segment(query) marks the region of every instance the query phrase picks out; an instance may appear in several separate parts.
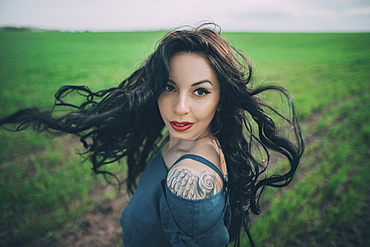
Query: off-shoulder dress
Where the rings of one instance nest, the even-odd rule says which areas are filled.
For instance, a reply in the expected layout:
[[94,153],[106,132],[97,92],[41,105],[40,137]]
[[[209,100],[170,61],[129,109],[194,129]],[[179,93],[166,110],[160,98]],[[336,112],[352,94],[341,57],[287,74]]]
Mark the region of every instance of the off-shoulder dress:
[[135,193],[123,211],[120,221],[122,228],[122,237],[125,247],[145,247],[149,246],[154,247],[164,247],[169,246],[178,247],[182,246],[201,247],[205,247],[209,246],[216,247],[226,246],[229,241],[228,225],[230,218],[230,210],[228,196],[227,177],[224,177],[218,168],[212,163],[206,159],[200,156],[192,154],[185,155],[178,159],[173,165],[185,159],[192,159],[211,168],[223,179],[224,183],[223,189],[213,196],[204,199],[196,200],[191,200],[180,197],[171,192],[166,185],[167,168],[164,162],[161,152],[158,152],[145,169],[140,178],[137,189]]

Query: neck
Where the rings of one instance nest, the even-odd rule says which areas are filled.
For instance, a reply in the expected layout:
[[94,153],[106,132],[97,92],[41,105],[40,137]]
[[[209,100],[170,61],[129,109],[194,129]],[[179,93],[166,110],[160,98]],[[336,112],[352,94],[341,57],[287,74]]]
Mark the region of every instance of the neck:
[[174,150],[185,151],[191,150],[191,149],[194,145],[196,141],[192,140],[187,140],[175,138],[171,137],[167,145],[167,146],[169,150]]
[[213,140],[215,138],[211,135],[205,135],[202,137],[198,138],[194,140],[182,139],[172,137],[171,136],[169,141],[167,144],[167,149],[172,151],[175,152],[184,152],[186,153],[193,149],[193,148],[198,142],[202,140],[211,139]]

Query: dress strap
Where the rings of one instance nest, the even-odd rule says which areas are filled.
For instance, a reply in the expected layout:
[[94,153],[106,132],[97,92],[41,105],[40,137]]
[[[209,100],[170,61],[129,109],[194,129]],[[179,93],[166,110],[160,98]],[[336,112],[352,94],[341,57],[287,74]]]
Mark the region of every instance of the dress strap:
[[[222,173],[217,166],[216,166],[211,162],[203,157],[193,154],[186,154],[179,158],[170,168],[170,169],[175,165],[181,161],[185,159],[192,159],[201,163],[205,165],[206,165],[212,169],[213,169],[224,181],[225,179]],[[227,181],[227,178],[226,180]]]

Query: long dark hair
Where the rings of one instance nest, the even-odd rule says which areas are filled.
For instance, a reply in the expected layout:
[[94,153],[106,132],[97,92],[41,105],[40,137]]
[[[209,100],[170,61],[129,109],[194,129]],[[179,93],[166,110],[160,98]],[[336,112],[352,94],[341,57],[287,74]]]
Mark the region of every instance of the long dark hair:
[[[177,29],[166,34],[159,43],[157,48],[141,66],[117,87],[95,92],[84,86],[64,86],[55,94],[55,107],[50,111],[42,112],[36,108],[22,110],[0,121],[0,125],[15,123],[19,124],[17,130],[21,130],[31,126],[38,131],[51,131],[71,133],[79,136],[93,165],[94,173],[112,174],[104,170],[104,165],[125,159],[128,167],[127,188],[130,192],[134,192],[137,178],[145,168],[152,156],[163,144],[166,137],[163,133],[164,124],[159,113],[157,101],[164,89],[169,77],[169,60],[175,53],[188,52],[206,57],[217,74],[221,87],[220,109],[215,115],[211,123],[212,134],[217,137],[225,156],[229,179],[228,184],[232,217],[229,231],[231,239],[238,247],[240,239],[240,231],[243,225],[250,239],[249,228],[249,212],[260,214],[259,199],[264,186],[282,187],[289,184],[298,166],[304,147],[292,99],[288,92],[282,87],[270,85],[253,89],[250,85],[253,73],[251,63],[247,57],[229,44],[220,34],[215,25],[211,28],[205,25],[192,29]],[[289,168],[283,173],[259,179],[269,164],[271,151],[280,154],[288,160]],[[269,91],[275,91],[287,100],[288,116],[270,106],[258,96]],[[74,92],[86,98],[83,104],[75,105],[64,101],[67,95]],[[58,108],[66,106],[72,108],[69,113],[60,115]],[[281,119],[284,124],[282,128],[278,128],[275,118]],[[292,133],[293,137],[287,137],[286,132]]]

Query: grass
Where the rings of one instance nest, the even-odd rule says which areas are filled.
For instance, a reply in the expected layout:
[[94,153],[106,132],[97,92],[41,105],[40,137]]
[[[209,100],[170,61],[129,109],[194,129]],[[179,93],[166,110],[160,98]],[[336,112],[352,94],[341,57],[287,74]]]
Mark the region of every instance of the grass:
[[[300,118],[303,122],[302,131],[308,141],[305,155],[296,179],[289,187],[282,189],[267,189],[262,202],[268,207],[254,222],[252,233],[258,246],[331,246],[331,242],[344,240],[339,236],[350,224],[353,238],[346,238],[357,246],[366,246],[369,242],[360,224],[356,224],[369,197],[366,186],[369,181],[369,145],[370,129],[368,112],[370,99],[369,89],[370,74],[368,70],[370,63],[369,33],[333,34],[279,34],[257,33],[226,33],[227,39],[238,48],[248,53],[254,61],[256,86],[262,81],[281,84],[290,90],[294,97]],[[133,71],[154,48],[162,32],[112,33],[30,33],[0,32],[0,102],[2,106],[0,118],[24,107],[37,106],[41,109],[51,109],[54,93],[63,85],[87,85],[94,90],[115,86]],[[53,233],[60,228],[73,229],[72,222],[93,209],[98,199],[89,197],[89,191],[103,178],[92,176],[88,162],[82,163],[80,157],[74,154],[75,148],[82,149],[74,138],[69,137],[55,138],[30,131],[15,133],[0,130],[0,222],[1,245],[23,245],[45,236],[59,238]],[[114,193],[108,191],[103,200],[114,199]],[[245,238],[243,247],[248,245]],[[283,169],[278,165],[275,170]]]
[[1,241],[7,240],[9,245],[20,243],[21,244],[34,239],[62,226],[67,222],[84,214],[86,210],[92,208],[92,204],[87,196],[89,191],[95,182],[96,177],[92,177],[89,171],[89,164],[85,163],[81,164],[80,158],[73,154],[69,159],[65,159],[63,150],[65,149],[64,144],[60,142],[54,142],[50,145],[47,145],[42,152],[37,152],[33,155],[22,155],[1,164],[1,171],[0,180],[2,191],[0,200],[1,218],[1,231],[6,231],[12,229],[8,236]]
[[[327,125],[322,138],[310,145],[303,160],[302,169],[307,165],[312,165],[316,169],[310,169],[303,178],[296,182],[281,195],[275,197],[277,190],[273,189],[267,190],[263,201],[271,202],[269,208],[255,223],[252,229],[258,244],[263,246],[267,243],[279,243],[282,247],[294,243],[295,246],[303,246],[308,243],[312,246],[331,246],[330,244],[338,239],[341,228],[347,225],[356,215],[361,214],[362,207],[366,202],[367,190],[366,181],[370,181],[370,168],[368,158],[369,144],[364,139],[368,134],[364,128],[357,128],[359,123],[368,123],[370,116],[364,113],[370,106],[369,101],[370,93],[365,92],[347,103],[351,105],[355,107],[356,111],[338,123],[339,119],[335,118]],[[332,108],[330,112],[324,112],[323,115],[336,115],[348,108],[346,100]],[[366,246],[369,240],[365,234],[356,238],[353,246]],[[358,229],[364,231],[365,227]],[[259,233],[268,232],[264,235]],[[283,223],[284,227],[280,227]]]
[[369,73],[365,73],[370,62],[370,52],[367,43],[370,38],[370,34],[290,34],[234,34],[230,35],[230,41],[234,41],[240,49],[250,52],[252,58],[256,61],[257,73],[257,78],[261,80],[265,80],[279,83],[293,92],[300,115],[303,118],[314,111],[320,110],[327,105],[340,100],[345,97],[362,90],[368,86],[370,77]]

